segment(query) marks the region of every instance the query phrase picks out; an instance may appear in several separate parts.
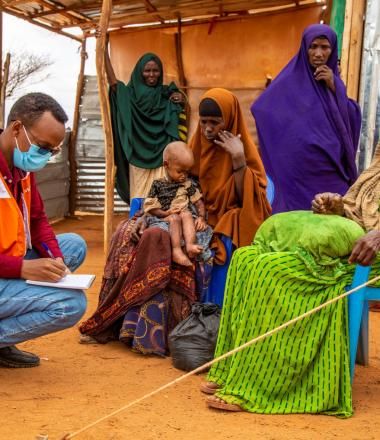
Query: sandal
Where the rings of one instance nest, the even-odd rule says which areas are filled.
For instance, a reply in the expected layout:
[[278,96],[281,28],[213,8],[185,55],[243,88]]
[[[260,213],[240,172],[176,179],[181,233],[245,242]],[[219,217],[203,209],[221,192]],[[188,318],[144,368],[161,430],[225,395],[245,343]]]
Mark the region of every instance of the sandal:
[[79,339],[79,343],[82,344],[98,344],[98,341],[94,338],[88,335],[82,334],[81,334]]
[[226,402],[221,399],[214,396],[209,396],[211,397],[208,397],[206,402],[209,407],[216,409],[223,410],[231,412],[240,412],[244,410],[238,405],[236,404],[230,404]]
[[220,386],[214,382],[202,382],[202,384],[200,386],[200,391],[206,394],[215,394],[220,388]]

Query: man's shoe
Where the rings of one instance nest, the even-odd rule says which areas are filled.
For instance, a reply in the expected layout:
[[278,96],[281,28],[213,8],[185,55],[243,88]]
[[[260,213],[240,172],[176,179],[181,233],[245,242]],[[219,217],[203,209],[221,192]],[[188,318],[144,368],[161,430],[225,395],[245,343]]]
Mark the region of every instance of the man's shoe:
[[7,346],[9,347],[0,348],[0,366],[8,368],[26,368],[35,367],[39,365],[40,361],[39,357],[31,353],[19,350],[14,346]]

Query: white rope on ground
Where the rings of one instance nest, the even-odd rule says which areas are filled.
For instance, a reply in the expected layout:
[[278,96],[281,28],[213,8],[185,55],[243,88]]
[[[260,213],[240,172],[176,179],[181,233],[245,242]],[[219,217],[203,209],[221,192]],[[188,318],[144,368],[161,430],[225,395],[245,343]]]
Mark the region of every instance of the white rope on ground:
[[374,283],[380,279],[380,275],[324,303],[285,323],[274,329],[267,332],[220,356],[187,373],[168,383],[116,410],[111,413],[100,418],[73,433],[64,435],[61,440],[70,440],[98,424],[145,400],[178,383],[190,377],[203,371],[218,362],[248,347],[261,340],[274,334],[322,309],[367,286]]

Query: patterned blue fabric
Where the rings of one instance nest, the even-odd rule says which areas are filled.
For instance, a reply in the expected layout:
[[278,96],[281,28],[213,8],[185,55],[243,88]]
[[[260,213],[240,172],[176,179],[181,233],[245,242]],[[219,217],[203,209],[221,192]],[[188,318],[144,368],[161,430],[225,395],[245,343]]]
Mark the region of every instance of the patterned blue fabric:
[[[163,356],[167,356],[167,340],[169,331],[173,328],[173,324],[168,322],[169,318],[168,314],[170,298],[170,293],[162,291],[156,294],[147,302],[140,306],[136,306],[130,309],[124,317],[119,336],[119,340],[132,347],[134,351],[144,354],[153,354]],[[197,262],[195,271],[196,289],[197,295],[200,300],[205,297],[210,280],[213,266],[211,258],[208,262]]]
[[161,356],[166,356],[166,351],[168,308],[168,303],[167,296],[161,292],[154,296],[148,301],[141,306],[137,306],[130,309],[125,315],[119,337],[120,341],[132,346],[132,349],[143,354],[155,354]]

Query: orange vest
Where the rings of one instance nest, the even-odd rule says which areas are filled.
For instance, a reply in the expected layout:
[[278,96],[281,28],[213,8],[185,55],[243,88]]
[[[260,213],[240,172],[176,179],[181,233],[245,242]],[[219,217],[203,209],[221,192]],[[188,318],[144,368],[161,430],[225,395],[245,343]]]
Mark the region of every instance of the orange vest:
[[31,247],[30,221],[31,201],[31,187],[30,174],[28,173],[21,181],[22,192],[21,196],[22,200],[22,213],[16,200],[13,196],[0,172],[0,253],[4,255],[21,257],[25,256],[27,249]]

